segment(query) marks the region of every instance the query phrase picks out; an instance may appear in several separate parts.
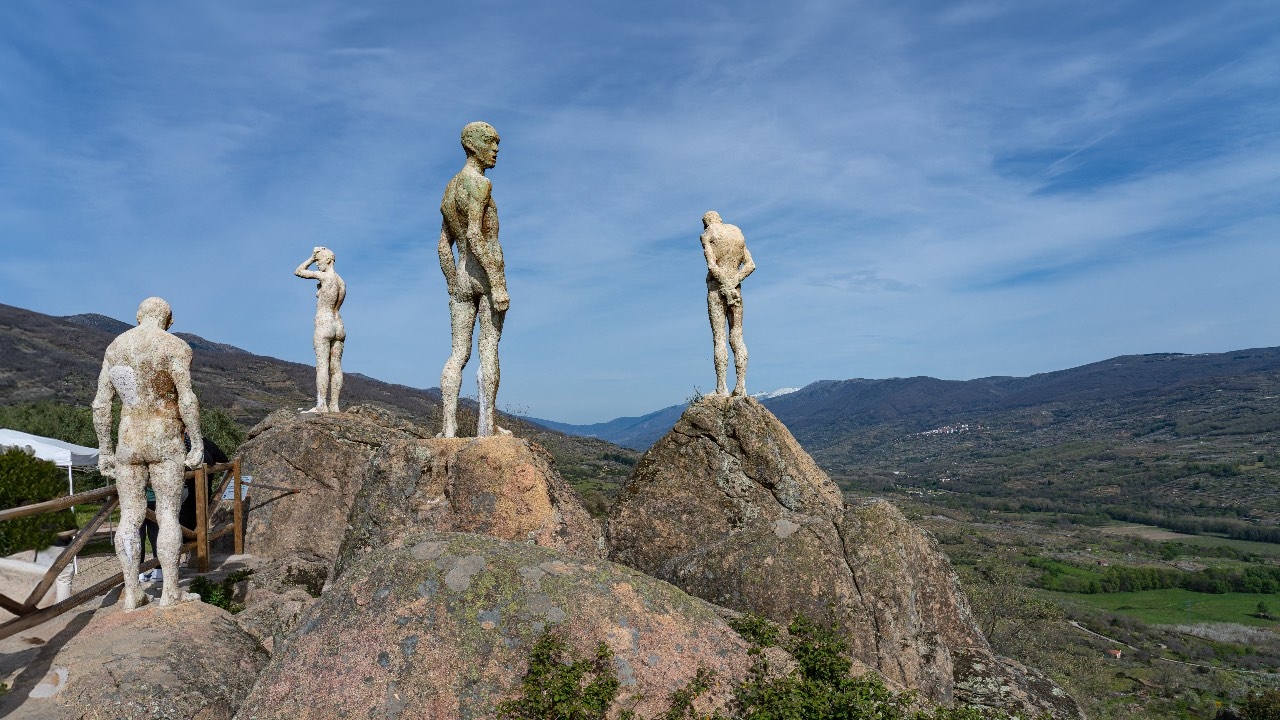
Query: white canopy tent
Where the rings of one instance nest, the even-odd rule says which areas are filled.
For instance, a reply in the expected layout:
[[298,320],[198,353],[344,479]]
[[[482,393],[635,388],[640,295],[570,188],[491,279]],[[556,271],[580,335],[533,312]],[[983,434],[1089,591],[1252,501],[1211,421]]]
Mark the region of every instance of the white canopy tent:
[[15,447],[30,448],[38,458],[53,462],[58,466],[67,468],[69,488],[69,494],[74,494],[74,488],[72,484],[72,468],[97,468],[99,449],[86,447],[63,441],[8,429],[0,429],[0,448]]

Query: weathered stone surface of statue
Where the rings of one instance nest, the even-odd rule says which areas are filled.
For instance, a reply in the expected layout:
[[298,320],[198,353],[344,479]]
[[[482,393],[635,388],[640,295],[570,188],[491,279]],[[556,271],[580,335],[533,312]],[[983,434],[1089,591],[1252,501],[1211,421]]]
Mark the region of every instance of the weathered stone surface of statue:
[[956,573],[933,539],[906,519],[896,507],[880,499],[846,504],[838,487],[818,468],[782,423],[753,398],[707,395],[687,409],[673,429],[643,456],[619,495],[608,520],[609,558],[674,584],[693,595],[734,610],[757,613],[784,625],[798,614],[842,628],[854,659],[872,668],[897,685],[916,690],[934,704],[957,701],[1061,719],[1082,717],[1074,701],[1045,677],[996,656],[975,622]]
[[734,357],[735,381],[733,396],[746,395],[745,382],[748,354],[743,335],[743,307],[741,284],[756,268],[740,228],[723,222],[718,212],[710,211],[703,215],[704,231],[700,237],[708,269],[707,282],[708,292],[707,303],[713,337],[716,378],[716,394],[727,395],[728,349],[726,345],[726,323],[728,330],[728,343],[732,348]]
[[446,280],[451,316],[452,349],[441,375],[443,414],[442,437],[451,438],[457,435],[457,408],[462,372],[470,357],[474,328],[478,319],[480,328],[479,343],[480,364],[478,376],[480,410],[477,431],[479,437],[509,433],[495,424],[496,397],[500,379],[498,347],[509,302],[502,249],[498,239],[498,217],[490,180],[485,175],[485,170],[495,167],[500,138],[493,127],[482,122],[473,122],[462,128],[461,143],[467,155],[465,166],[447,184],[441,204],[442,224],[438,248],[440,266]]
[[[198,402],[192,387],[190,372],[192,351],[185,341],[167,332],[173,321],[169,304],[159,297],[144,299],[137,313],[138,326],[121,334],[107,347],[93,404],[93,420],[100,448],[99,469],[118,483],[121,522],[115,536],[115,547],[124,575],[123,609],[128,612],[147,602],[137,575],[143,549],[138,531],[147,511],[145,488],[149,482],[154,489],[159,530],[157,552],[164,577],[160,605],[167,606],[189,600],[198,600],[200,596],[182,591],[178,584],[178,553],[182,541],[178,515],[182,497],[184,468],[196,468],[204,459]],[[118,443],[112,442],[112,399],[118,395],[122,404]],[[184,448],[184,429],[189,444]]]
[[[339,399],[343,381],[341,362],[345,341],[345,329],[339,311],[346,297],[346,284],[334,269],[336,257],[332,250],[324,247],[315,247],[309,259],[295,269],[296,277],[317,280],[317,298],[314,327],[313,345],[316,357],[316,371],[317,403],[309,412],[340,412]],[[317,270],[309,269],[314,264]]]

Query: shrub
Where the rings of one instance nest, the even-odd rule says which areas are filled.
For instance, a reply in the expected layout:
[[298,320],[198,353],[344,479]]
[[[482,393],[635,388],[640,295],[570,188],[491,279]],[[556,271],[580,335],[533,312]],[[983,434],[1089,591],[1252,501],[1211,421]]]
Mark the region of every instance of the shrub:
[[[53,499],[66,494],[66,476],[55,464],[37,458],[18,448],[11,448],[0,454],[0,507],[9,508]],[[73,512],[69,509],[61,511],[0,522],[0,556],[7,556],[25,550],[37,550],[51,545],[60,531],[76,528]]]
[[599,643],[592,659],[582,659],[571,652],[563,638],[554,632],[546,632],[531,648],[529,666],[521,684],[522,696],[499,704],[497,709],[501,718],[515,720],[598,720],[604,718],[617,695],[619,684],[612,667],[613,653],[604,642]]
[[214,583],[204,576],[198,576],[192,579],[189,587],[189,591],[200,595],[202,601],[236,614],[244,609],[244,605],[233,600],[234,594],[234,586],[252,574],[252,570],[244,569],[232,573],[218,583]]

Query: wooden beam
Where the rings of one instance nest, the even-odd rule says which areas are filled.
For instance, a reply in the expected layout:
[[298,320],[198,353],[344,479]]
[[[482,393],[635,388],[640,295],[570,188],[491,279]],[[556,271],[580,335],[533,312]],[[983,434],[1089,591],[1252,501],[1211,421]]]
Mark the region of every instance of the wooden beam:
[[36,607],[40,600],[54,583],[58,575],[90,541],[95,530],[105,521],[117,504],[118,498],[112,498],[106,502],[98,512],[80,531],[75,538],[60,554],[58,558],[54,561],[23,604],[24,609],[29,612]]
[[234,536],[234,552],[238,555],[244,553],[244,512],[242,494],[242,481],[240,460],[238,456],[233,462],[233,471],[232,469],[234,487],[233,510]]
[[0,510],[0,521],[8,520],[62,510],[80,504],[86,504],[115,496],[118,492],[114,485],[73,495],[56,498],[52,500]]

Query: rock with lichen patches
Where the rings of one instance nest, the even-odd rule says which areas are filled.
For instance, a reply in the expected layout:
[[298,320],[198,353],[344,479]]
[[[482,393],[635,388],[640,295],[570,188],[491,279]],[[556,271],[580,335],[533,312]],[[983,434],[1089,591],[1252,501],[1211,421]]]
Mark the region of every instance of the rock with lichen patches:
[[588,559],[547,548],[470,534],[426,532],[374,549],[345,568],[321,599],[305,613],[296,634],[276,652],[237,716],[243,720],[274,718],[389,717],[415,719],[493,718],[497,702],[514,697],[527,666],[530,649],[545,629],[560,633],[580,655],[589,656],[601,640],[614,652],[616,673],[622,683],[615,709],[632,708],[645,718],[666,710],[670,693],[685,686],[701,667],[715,672],[716,686],[699,700],[698,709],[704,713],[726,705],[732,685],[746,676],[751,664],[747,643],[720,618],[716,608],[667,584],[609,561]]
[[[958,697],[957,684],[983,685],[973,668],[1001,666],[973,618],[957,575],[931,536],[909,522],[896,507],[880,499],[846,505],[838,488],[813,462],[782,423],[754,399],[712,395],[691,404],[671,431],[645,453],[617,498],[607,525],[611,559],[675,584],[691,594],[737,611],[754,612],[784,625],[798,614],[842,629],[855,660],[878,671],[889,683],[913,689],[933,703],[946,703]],[[1030,700],[1047,691],[1022,673],[993,669],[988,675],[1016,686],[1016,691],[984,696],[1012,711],[1036,711],[1040,705]],[[958,666],[955,659],[961,655],[986,661]],[[1076,707],[1069,697],[1054,707]],[[1078,717],[1065,709],[1054,717]]]
[[233,716],[269,658],[256,641],[237,627],[229,613],[206,603],[189,602],[168,608],[149,605],[127,614],[111,606],[95,613],[89,622],[63,645],[46,647],[34,666],[50,667],[49,677],[32,688],[26,698],[6,697],[3,702],[23,701],[9,717],[15,720],[107,720],[154,718],[191,718],[199,720],[227,720]]
[[[245,551],[258,557],[279,558],[298,553],[308,553],[335,561],[342,542],[351,506],[366,477],[370,459],[384,445],[394,440],[427,437],[427,432],[372,406],[357,406],[340,413],[302,413],[291,410],[275,411],[250,431],[249,438],[239,449],[243,473],[253,477],[250,487],[251,509],[246,518]],[[287,494],[262,485],[298,489],[298,494]]]
[[514,436],[400,441],[389,443],[370,459],[369,477],[354,501],[336,572],[375,548],[410,533],[426,530],[473,533],[553,548],[585,557],[602,558],[605,553],[602,528],[586,511],[576,491],[556,472],[553,458],[537,444]]

